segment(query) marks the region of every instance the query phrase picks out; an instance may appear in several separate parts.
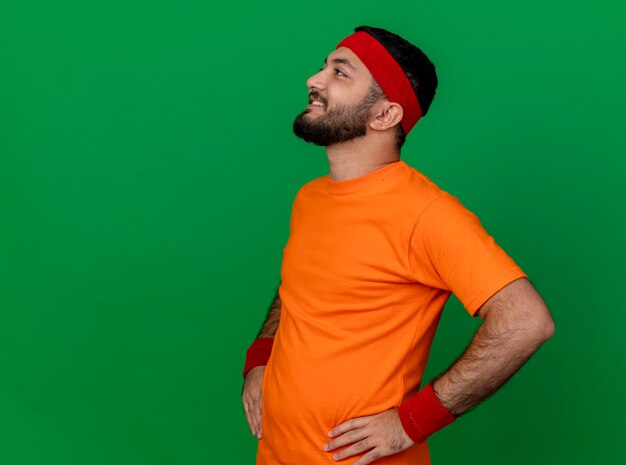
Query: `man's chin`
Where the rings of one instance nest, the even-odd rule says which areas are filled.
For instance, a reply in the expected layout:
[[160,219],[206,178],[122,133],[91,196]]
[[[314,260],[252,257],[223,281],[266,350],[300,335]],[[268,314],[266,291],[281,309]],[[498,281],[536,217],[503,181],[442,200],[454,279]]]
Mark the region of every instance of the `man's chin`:
[[305,142],[320,146],[325,146],[324,142],[313,132],[302,122],[306,119],[303,112],[297,119],[294,123],[293,128],[293,132],[295,136],[305,141]]
[[313,124],[314,119],[315,120],[319,117],[315,115],[314,115],[312,111],[308,108],[303,111],[295,118],[294,123],[297,122],[304,122],[305,125],[312,124]]

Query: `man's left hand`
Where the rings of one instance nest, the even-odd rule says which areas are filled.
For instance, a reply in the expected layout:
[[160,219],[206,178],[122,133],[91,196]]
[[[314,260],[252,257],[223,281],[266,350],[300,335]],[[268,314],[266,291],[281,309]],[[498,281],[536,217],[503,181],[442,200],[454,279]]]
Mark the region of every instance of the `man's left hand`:
[[354,443],[353,445],[333,455],[333,459],[337,461],[370,450],[365,455],[351,465],[367,465],[382,457],[395,454],[407,449],[416,443],[406,434],[402,425],[396,407],[378,414],[353,418],[338,425],[331,430],[329,436],[335,438],[324,446],[324,450],[330,451],[343,446]]

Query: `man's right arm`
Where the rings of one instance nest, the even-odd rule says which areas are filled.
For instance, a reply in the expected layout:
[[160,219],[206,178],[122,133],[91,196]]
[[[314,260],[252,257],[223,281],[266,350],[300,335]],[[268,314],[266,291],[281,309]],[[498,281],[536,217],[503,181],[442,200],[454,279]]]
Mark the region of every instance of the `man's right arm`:
[[257,338],[264,337],[275,337],[278,327],[280,318],[281,306],[281,302],[278,290],[274,299],[267,312],[266,318],[258,334],[257,333]]
[[[262,383],[265,366],[259,365],[249,370],[245,377],[244,385],[242,391],[242,399],[247,420],[253,435],[260,439],[262,436]],[[256,338],[274,338],[278,328],[280,318],[281,306],[281,302],[278,291],[268,310],[266,318]]]

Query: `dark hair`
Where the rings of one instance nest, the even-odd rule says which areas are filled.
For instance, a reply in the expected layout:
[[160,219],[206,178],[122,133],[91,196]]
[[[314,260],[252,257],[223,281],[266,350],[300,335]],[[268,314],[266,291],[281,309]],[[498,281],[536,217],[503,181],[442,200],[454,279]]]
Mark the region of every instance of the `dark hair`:
[[[398,35],[384,29],[368,26],[360,26],[354,29],[355,32],[362,31],[371,35],[386,48],[398,63],[408,78],[415,92],[422,111],[422,116],[426,115],[434,98],[438,82],[435,67],[434,65],[421,49],[412,44]],[[406,137],[401,125],[398,123],[397,148],[401,148],[405,141]]]

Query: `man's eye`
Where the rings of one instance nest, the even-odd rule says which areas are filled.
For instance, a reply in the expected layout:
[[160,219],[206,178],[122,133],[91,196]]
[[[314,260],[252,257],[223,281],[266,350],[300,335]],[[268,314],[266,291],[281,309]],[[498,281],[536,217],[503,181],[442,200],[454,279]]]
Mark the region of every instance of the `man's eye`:
[[340,73],[342,76],[346,76],[345,73],[344,73],[339,69],[335,68],[336,73]]

